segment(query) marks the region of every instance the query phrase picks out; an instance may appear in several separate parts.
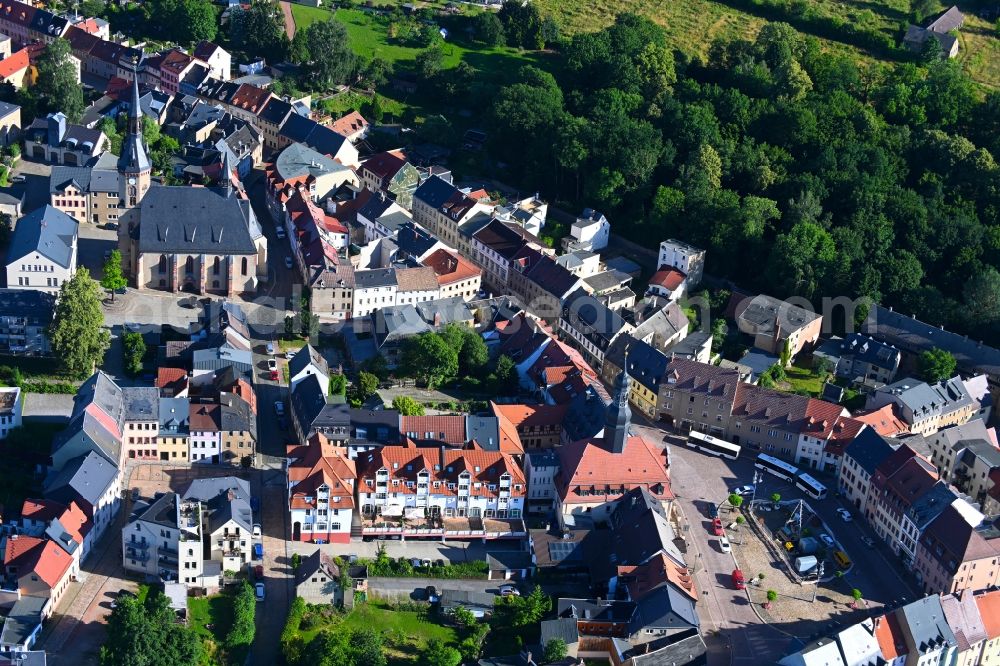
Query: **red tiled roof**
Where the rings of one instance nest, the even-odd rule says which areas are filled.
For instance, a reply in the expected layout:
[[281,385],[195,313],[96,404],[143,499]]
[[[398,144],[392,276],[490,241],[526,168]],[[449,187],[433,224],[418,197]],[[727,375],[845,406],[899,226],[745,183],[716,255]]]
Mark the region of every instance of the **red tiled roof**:
[[230,100],[230,104],[244,109],[256,114],[261,110],[270,98],[271,94],[269,90],[261,88],[248,84],[241,84]]
[[346,137],[365,129],[369,124],[367,120],[357,111],[352,112],[336,120],[330,124],[330,128],[334,131]]
[[211,42],[203,40],[197,44],[192,54],[197,58],[205,61],[209,60],[214,53],[221,48],[217,45]]
[[647,594],[667,582],[671,583],[694,600],[698,601],[698,595],[694,579],[686,568],[678,565],[670,559],[662,551],[644,564],[633,566],[619,566],[617,572],[624,582],[633,601],[639,601]]
[[363,163],[361,168],[370,172],[383,184],[389,179],[395,176],[406,163],[406,159],[401,150],[394,150],[375,154]]
[[850,417],[840,417],[835,424],[825,447],[825,451],[837,456],[841,456],[846,448],[853,440],[867,425],[863,422]]
[[[289,448],[289,458],[297,458],[288,465],[288,478],[290,486],[289,503],[291,509],[305,509],[316,508],[316,499],[317,489],[324,484],[328,486],[331,499],[330,506],[336,508],[354,508],[354,485],[357,478],[355,461],[348,459],[341,448],[332,446],[327,438],[321,435],[312,437],[308,444]],[[307,497],[313,498],[308,502]]]
[[463,446],[466,442],[466,421],[465,416],[441,415],[433,416],[400,416],[400,433],[416,441],[431,440],[455,446]]
[[632,435],[628,438],[624,451],[619,455],[606,448],[604,439],[586,439],[558,448],[561,470],[556,481],[558,491],[564,502],[577,503],[603,503],[637,487],[644,487],[660,499],[673,497],[670,485],[670,477],[664,452],[641,436]]
[[1000,590],[994,590],[975,595],[975,600],[987,634],[990,640],[1000,638]]
[[870,426],[880,435],[884,437],[892,437],[909,431],[909,426],[897,416],[897,412],[898,406],[894,403],[889,403],[881,408],[864,413],[856,414],[854,419]]
[[21,510],[21,518],[26,519],[43,522],[47,522],[56,517],[66,510],[66,506],[51,500],[43,499],[26,499],[23,504]]
[[568,405],[557,405],[539,404],[535,405],[521,404],[502,404],[491,403],[491,408],[496,416],[509,420],[516,428],[521,429],[550,426],[561,426],[568,410]]
[[164,54],[159,64],[159,69],[169,69],[176,73],[180,73],[189,65],[194,61],[190,56],[176,48],[174,48]]
[[894,612],[875,618],[875,637],[878,642],[883,657],[887,662],[891,662],[897,658],[908,654],[904,635]]
[[176,394],[187,388],[188,384],[188,373],[186,369],[181,368],[159,367],[157,371],[157,376],[155,386],[160,389],[168,389]]
[[423,265],[432,268],[440,285],[444,285],[464,281],[481,275],[481,270],[476,266],[455,252],[441,248],[435,251],[425,258]]
[[33,573],[51,588],[55,588],[59,583],[72,564],[72,557],[52,541],[22,535],[8,538],[6,550],[4,554],[4,568],[17,567],[17,577],[25,575],[29,572]]
[[220,404],[192,404],[190,411],[189,423],[191,432],[214,432],[220,430]]
[[[419,448],[411,444],[403,446],[386,446],[359,457],[359,491],[364,492],[374,492],[376,472],[383,469],[389,473],[391,493],[415,494],[416,489],[408,486],[406,482],[416,482],[419,473],[428,472],[430,481],[440,483],[431,489],[431,494],[456,495],[458,490],[448,488],[449,483],[456,484],[461,474],[468,472],[471,482],[470,495],[489,497],[497,495],[498,489],[489,489],[490,484],[496,486],[503,474],[509,474],[511,481],[511,496],[522,496],[526,493],[523,473],[510,455],[499,451],[486,451],[477,448],[467,449],[447,449]],[[392,485],[393,480],[399,481],[398,485]],[[482,485],[478,488],[474,487],[477,482]],[[520,485],[520,490],[515,489],[514,485]]]
[[14,74],[27,68],[30,63],[28,49],[22,48],[7,58],[0,61],[0,78],[6,79]]
[[686,277],[685,273],[675,268],[669,268],[660,270],[653,274],[649,281],[650,285],[659,286],[671,292],[677,289],[683,282]]
[[64,512],[59,516],[59,522],[77,543],[82,544],[84,537],[91,529],[93,525],[92,523],[76,502],[71,502]]

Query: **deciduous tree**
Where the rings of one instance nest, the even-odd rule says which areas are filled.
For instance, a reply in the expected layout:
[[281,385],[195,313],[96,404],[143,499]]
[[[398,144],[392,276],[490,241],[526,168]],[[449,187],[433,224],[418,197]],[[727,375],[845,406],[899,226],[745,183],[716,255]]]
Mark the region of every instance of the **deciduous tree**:
[[50,331],[50,338],[53,350],[69,374],[80,377],[90,374],[101,361],[110,344],[110,332],[105,328],[98,283],[92,279],[86,269],[81,268],[61,286],[59,297]]
[[423,416],[425,413],[423,406],[412,398],[407,396],[398,396],[393,399],[392,404],[393,409],[398,410],[402,416]]
[[955,357],[950,352],[937,348],[932,348],[921,353],[917,359],[917,367],[920,378],[929,383],[934,383],[954,376],[957,364]]
[[103,266],[102,278],[100,283],[102,287],[111,293],[111,300],[114,301],[116,291],[127,286],[127,282],[122,269],[122,262],[121,255],[119,250],[113,250]]
[[32,93],[38,101],[41,110],[48,112],[61,111],[72,122],[77,122],[81,118],[84,108],[83,90],[77,79],[76,68],[70,59],[72,55],[70,43],[61,37],[45,46],[37,63],[38,78]]
[[346,29],[342,23],[332,18],[326,21],[313,23],[306,28],[304,40],[309,59],[302,64],[302,84],[311,90],[326,90],[337,85],[348,83],[355,72],[357,59],[350,46]]

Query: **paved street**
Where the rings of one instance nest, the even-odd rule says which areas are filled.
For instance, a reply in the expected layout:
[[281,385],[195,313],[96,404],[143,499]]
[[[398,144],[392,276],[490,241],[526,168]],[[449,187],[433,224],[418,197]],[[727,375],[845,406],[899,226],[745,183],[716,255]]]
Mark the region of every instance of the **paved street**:
[[[719,631],[719,635],[708,639],[711,664],[755,664],[773,660],[797,648],[810,635],[792,636],[816,626],[812,622],[791,627],[771,626],[762,623],[744,593],[732,589],[730,575],[736,565],[732,555],[720,552],[717,538],[710,536],[710,522],[707,511],[709,503],[722,504],[731,486],[752,483],[754,453],[746,449],[736,462],[704,454],[681,445],[671,445],[671,478],[678,503],[690,527],[685,534],[688,540],[689,565],[695,567],[698,586],[703,596],[698,609],[707,632]],[[824,501],[808,500],[799,490],[768,474],[758,488],[758,497],[768,497],[775,492],[781,493],[782,500],[806,499],[828,526],[856,565],[844,576],[846,584],[864,591],[865,599],[875,604],[893,607],[917,596],[901,567],[883,554],[883,548],[869,549],[860,541],[863,535],[874,536],[859,520],[846,524],[836,515],[836,508],[845,505],[833,495],[834,480],[820,479],[831,488],[831,495]],[[640,431],[652,441],[663,443],[664,430],[637,425]]]

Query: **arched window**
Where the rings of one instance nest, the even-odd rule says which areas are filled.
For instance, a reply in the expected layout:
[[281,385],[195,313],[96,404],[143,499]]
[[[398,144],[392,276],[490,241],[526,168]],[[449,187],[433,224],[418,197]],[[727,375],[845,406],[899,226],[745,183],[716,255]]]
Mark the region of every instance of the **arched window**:
[[220,271],[221,262],[220,257],[216,256],[213,263],[213,275],[219,275]]
[[164,274],[167,270],[167,259],[165,255],[161,255],[159,259],[159,271]]
[[188,256],[185,263],[185,272],[191,275],[194,271],[194,260],[192,256]]
[[241,265],[242,273],[244,276],[248,274],[248,261],[247,257],[243,257],[241,261]]

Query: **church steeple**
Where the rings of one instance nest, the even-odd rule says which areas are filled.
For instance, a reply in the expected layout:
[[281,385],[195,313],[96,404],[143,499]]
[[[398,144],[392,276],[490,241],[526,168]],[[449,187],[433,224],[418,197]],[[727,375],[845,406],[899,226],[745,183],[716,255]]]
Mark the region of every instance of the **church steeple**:
[[629,396],[631,380],[627,372],[628,364],[628,355],[626,350],[624,365],[615,382],[613,400],[607,411],[604,432],[604,439],[607,449],[614,453],[623,453],[627,443],[631,418],[631,410],[629,404]]
[[223,155],[222,168],[220,176],[220,186],[227,197],[232,193],[232,187],[233,169],[230,158],[230,151],[227,149],[223,149]]
[[127,132],[123,140],[121,152],[117,164],[119,175],[119,193],[122,201],[128,209],[138,205],[150,185],[151,163],[142,135],[142,115],[138,85],[137,63],[132,72],[133,76],[131,96],[128,113]]

